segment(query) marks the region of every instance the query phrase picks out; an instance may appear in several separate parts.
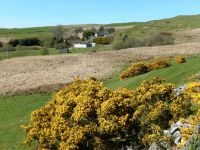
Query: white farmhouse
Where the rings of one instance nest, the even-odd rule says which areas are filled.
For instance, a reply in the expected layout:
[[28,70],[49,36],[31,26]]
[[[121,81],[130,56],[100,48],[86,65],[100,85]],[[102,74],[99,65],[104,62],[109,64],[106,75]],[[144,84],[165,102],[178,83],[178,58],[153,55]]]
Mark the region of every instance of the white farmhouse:
[[83,44],[80,43],[72,45],[75,47],[73,48],[82,48],[95,47],[96,45],[96,43],[85,43]]
[[87,48],[87,44],[74,44],[74,48]]

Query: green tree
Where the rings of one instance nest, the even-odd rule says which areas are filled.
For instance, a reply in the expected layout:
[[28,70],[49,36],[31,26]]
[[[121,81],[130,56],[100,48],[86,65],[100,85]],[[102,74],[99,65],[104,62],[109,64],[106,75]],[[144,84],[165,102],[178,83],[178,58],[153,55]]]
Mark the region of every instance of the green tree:
[[105,32],[105,28],[102,26],[101,25],[98,31],[101,32]]

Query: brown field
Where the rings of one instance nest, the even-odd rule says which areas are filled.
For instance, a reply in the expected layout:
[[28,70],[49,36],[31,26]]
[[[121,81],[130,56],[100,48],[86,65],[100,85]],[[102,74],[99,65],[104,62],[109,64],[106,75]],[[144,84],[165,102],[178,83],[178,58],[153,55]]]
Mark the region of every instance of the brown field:
[[41,56],[33,57],[15,58],[7,60],[0,61],[0,95],[10,95],[23,93],[46,92],[57,89],[62,86],[71,82],[75,76],[79,76],[82,78],[95,77],[99,79],[105,78],[116,72],[124,62],[135,61],[141,59],[148,59],[153,57],[164,56],[173,56],[179,54],[191,54],[200,53],[200,43],[189,43],[187,44],[183,44],[164,46],[149,47],[139,48],[135,48],[117,51],[107,51],[103,52],[77,55],[53,56]]
[[174,41],[178,44],[179,43],[199,43],[200,41],[200,28],[198,28],[196,29],[188,30],[180,32],[177,32],[175,36],[176,37],[176,41]]

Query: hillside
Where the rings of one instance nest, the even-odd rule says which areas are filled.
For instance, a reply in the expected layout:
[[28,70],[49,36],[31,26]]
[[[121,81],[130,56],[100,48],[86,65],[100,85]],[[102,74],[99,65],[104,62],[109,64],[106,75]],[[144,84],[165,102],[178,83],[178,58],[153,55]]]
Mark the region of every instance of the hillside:
[[[189,16],[179,16],[172,18],[158,20],[145,22],[138,22],[118,23],[106,24],[102,25],[106,27],[114,27],[120,31],[121,34],[121,32],[126,33],[138,35],[145,35],[150,32],[153,31],[168,31],[175,32],[180,31],[197,28],[200,27],[200,15],[193,15]],[[41,27],[23,28],[15,29],[17,28],[11,29],[0,29],[0,37],[10,37],[8,38],[14,37],[18,38],[25,37],[45,37],[51,35],[51,31],[53,27],[54,26],[51,26],[47,27]],[[101,26],[101,24],[87,24],[83,25],[64,25],[65,31],[66,33],[70,33],[73,30],[78,27],[89,28],[96,27],[96,28]],[[134,30],[137,29],[137,31]]]

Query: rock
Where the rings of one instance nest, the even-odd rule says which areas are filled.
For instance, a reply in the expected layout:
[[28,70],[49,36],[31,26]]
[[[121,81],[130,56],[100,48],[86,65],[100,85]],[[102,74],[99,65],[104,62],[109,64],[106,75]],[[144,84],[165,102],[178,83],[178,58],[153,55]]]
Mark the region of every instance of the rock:
[[181,142],[182,137],[181,139],[181,137],[177,137],[174,142],[176,145],[180,144]]
[[173,135],[175,137],[181,137],[182,139],[182,135],[180,131],[176,131]]
[[178,88],[174,90],[177,95],[178,95],[183,91],[185,90],[186,86],[185,84],[178,87]]
[[172,134],[172,136],[175,132],[180,130],[179,126],[176,124],[172,124],[170,128],[170,134]]
[[179,128],[182,128],[183,122],[182,124],[179,120],[178,122],[175,123],[177,124]]
[[149,149],[147,150],[159,150],[159,148],[157,144],[156,143],[152,143]]

